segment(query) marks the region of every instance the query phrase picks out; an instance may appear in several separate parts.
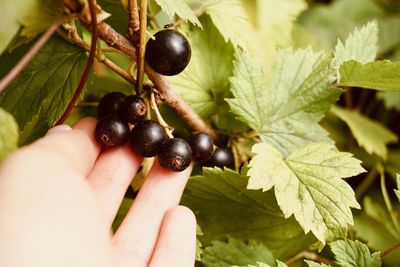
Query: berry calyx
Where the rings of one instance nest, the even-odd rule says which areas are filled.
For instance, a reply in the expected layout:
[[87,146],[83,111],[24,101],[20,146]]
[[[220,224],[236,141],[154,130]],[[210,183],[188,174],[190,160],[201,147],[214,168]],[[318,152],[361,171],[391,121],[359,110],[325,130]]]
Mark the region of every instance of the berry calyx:
[[162,145],[158,154],[158,159],[160,164],[163,168],[178,172],[184,171],[190,164],[192,157],[192,151],[188,143],[184,139],[178,138],[171,138]]
[[223,168],[226,167],[232,169],[234,169],[235,165],[235,163],[233,154],[230,149],[226,148],[216,148],[210,160],[205,164],[206,166]]
[[128,124],[118,119],[111,117],[105,117],[102,118],[97,122],[95,130],[95,137],[97,142],[104,148],[108,148],[122,145],[128,140],[129,136],[129,128]]
[[132,124],[135,124],[145,118],[147,111],[147,107],[145,102],[144,99],[135,95],[128,95],[123,101],[120,105],[118,113],[119,113],[119,117],[128,122]]
[[193,159],[198,162],[201,163],[206,161],[210,159],[213,153],[213,147],[214,143],[212,139],[207,133],[203,132],[195,132],[190,135],[188,139],[188,142],[193,152]]
[[130,134],[130,143],[134,151],[138,154],[144,157],[151,157],[156,156],[159,149],[162,144],[166,139],[166,134],[163,128],[160,124],[153,121],[148,120],[144,120],[137,123],[136,125],[132,130]]
[[103,96],[98,105],[97,110],[98,118],[101,118],[105,116],[111,116],[117,114],[118,111],[122,102],[123,102],[126,97],[126,95],[120,92],[112,92]]
[[165,75],[170,76],[178,74],[183,71],[188,64],[190,60],[191,56],[191,48],[189,43],[186,37],[182,34],[175,30],[170,29],[166,29],[156,33],[153,38],[149,39],[147,43],[146,48],[145,58],[149,65],[158,73]]

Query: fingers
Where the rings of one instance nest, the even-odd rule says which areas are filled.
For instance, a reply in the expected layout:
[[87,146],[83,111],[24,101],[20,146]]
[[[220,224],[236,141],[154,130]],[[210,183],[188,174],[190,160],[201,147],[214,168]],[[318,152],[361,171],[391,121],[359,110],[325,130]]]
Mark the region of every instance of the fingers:
[[196,220],[192,211],[184,206],[178,206],[169,210],[165,216],[161,229],[156,247],[150,263],[149,267],[162,267],[166,266],[183,267],[187,267],[194,266],[195,260],[196,238]]
[[[89,118],[85,118],[80,121],[71,129],[65,126],[53,129],[49,134],[30,145],[19,150],[8,159],[4,165],[11,170],[19,172],[32,172],[46,174],[56,174],[66,172],[70,173],[75,172],[81,175],[86,175],[92,167],[100,151],[99,147],[95,141],[94,137],[95,119]],[[24,168],[17,168],[14,166],[20,166],[22,161],[24,164]]]
[[156,244],[160,228],[164,217],[167,211],[174,206],[178,205],[186,183],[191,171],[191,167],[182,172],[173,172],[163,169],[159,165],[156,161],[126,217],[117,231],[114,236],[114,243],[117,250],[126,252],[122,253],[128,257],[125,262],[130,262],[131,266],[147,266],[150,260],[151,256]]
[[131,150],[127,144],[121,148],[111,149],[105,151],[101,153],[88,177],[88,183],[91,185],[102,204],[107,227],[111,227],[113,221],[117,213],[120,204],[125,193],[140,165],[142,159]]

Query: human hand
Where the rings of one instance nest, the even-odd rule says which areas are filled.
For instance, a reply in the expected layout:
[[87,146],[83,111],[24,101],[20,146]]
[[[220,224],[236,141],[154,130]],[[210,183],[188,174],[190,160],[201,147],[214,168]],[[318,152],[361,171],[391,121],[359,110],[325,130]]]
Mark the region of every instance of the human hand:
[[71,129],[67,126],[59,126],[50,131],[45,137],[30,145],[20,149],[4,161],[0,169],[0,266],[9,267],[29,267],[33,266],[48,267],[123,267],[127,266],[140,267],[186,267],[194,265],[196,224],[194,215],[189,209],[178,205],[185,185],[192,169],[190,168],[180,173],[171,172],[163,169],[155,163],[126,217],[115,234],[110,233],[111,226],[120,204],[132,178],[140,166],[141,158],[133,153],[127,146],[102,152],[93,137],[95,120],[87,118],[80,121]]

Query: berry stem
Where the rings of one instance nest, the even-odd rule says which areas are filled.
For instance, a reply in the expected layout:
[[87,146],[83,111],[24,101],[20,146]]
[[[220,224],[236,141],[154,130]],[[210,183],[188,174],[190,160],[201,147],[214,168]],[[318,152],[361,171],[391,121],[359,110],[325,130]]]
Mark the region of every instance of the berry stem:
[[[102,58],[100,58],[100,54],[98,52],[96,55],[97,60],[105,65],[110,69],[130,83],[132,84],[136,84],[136,80],[134,77],[117,65],[112,61],[110,59],[106,58],[104,54],[102,54]],[[75,27],[68,25],[71,27],[67,28],[68,36],[66,37],[65,38],[64,34],[59,32],[59,34],[63,37],[68,41],[84,49],[85,51],[90,52],[90,48],[91,46],[81,38],[77,32]],[[113,48],[112,47],[112,51],[110,51],[103,49],[102,48],[103,52],[122,52],[118,50]]]
[[91,29],[92,33],[91,40],[91,45],[88,59],[83,73],[77,88],[73,96],[64,113],[61,117],[56,124],[57,125],[63,124],[68,117],[70,113],[73,109],[76,103],[79,98],[88,78],[93,65],[96,54],[97,40],[97,20],[96,7],[95,0],[88,0],[91,20]]
[[[170,106],[194,131],[202,131],[208,133],[214,140],[217,139],[217,133],[196,113],[192,109],[171,87],[166,79],[162,76],[158,74],[145,63],[145,72],[156,88],[164,100],[166,104]],[[136,49],[127,38],[120,34],[108,24],[104,22],[100,22],[97,26],[98,37],[110,46],[121,51],[136,61]],[[75,1],[77,5],[80,3],[75,0],[62,0],[66,6],[75,10],[71,2]],[[88,21],[86,17],[81,15],[79,18],[88,29],[91,30],[88,26]]]
[[147,18],[147,0],[141,0],[140,13],[140,25],[139,46],[138,66],[137,69],[137,79],[136,94],[139,95],[141,94],[143,87],[144,72],[145,50],[146,46],[145,42],[146,40]]
[[51,37],[61,24],[75,17],[76,17],[76,13],[71,15],[61,17],[54,21],[46,31],[31,48],[20,60],[5,77],[1,79],[0,84],[0,92],[2,92],[19,74],[32,60]]
[[155,100],[154,92],[152,91],[150,95],[150,99],[151,105],[154,110],[156,114],[157,119],[160,125],[164,128],[166,133],[169,138],[173,138],[172,131],[173,131],[172,127],[171,127],[166,123],[161,114],[159,111],[157,104]]

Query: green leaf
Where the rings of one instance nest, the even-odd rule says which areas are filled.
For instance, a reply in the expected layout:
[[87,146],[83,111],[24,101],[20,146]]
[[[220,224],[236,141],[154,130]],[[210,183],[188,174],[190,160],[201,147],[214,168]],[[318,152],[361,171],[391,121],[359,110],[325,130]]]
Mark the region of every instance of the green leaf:
[[397,174],[397,191],[396,189],[394,190],[397,197],[400,202],[400,174]]
[[170,18],[173,19],[175,15],[175,14],[185,20],[188,20],[195,25],[197,25],[201,27],[201,24],[196,15],[190,7],[185,0],[155,0],[155,1]]
[[309,267],[327,267],[329,266],[322,263],[319,263],[311,261],[305,260],[305,261]]
[[398,74],[400,71],[400,63],[393,63],[389,61],[385,60],[386,61],[378,61],[369,63],[364,65],[358,62],[354,61],[350,61],[343,64],[340,68],[340,74],[341,78],[340,83],[341,86],[347,86],[358,87],[377,90],[388,91],[400,91],[400,77]]
[[[339,40],[336,46],[335,51],[335,64],[339,72],[339,67],[346,61],[354,60],[364,64],[368,63],[374,60],[377,54],[378,50],[378,28],[377,23],[378,22],[374,21],[369,23],[360,29],[355,29],[355,31],[349,36],[344,44]],[[341,76],[338,76],[339,81]]]
[[397,142],[398,138],[396,134],[392,132],[379,122],[371,120],[367,117],[362,115],[355,111],[351,111],[341,108],[337,106],[333,106],[331,110],[334,114],[344,121],[350,128],[353,135],[361,147],[365,148],[366,151],[371,154],[375,154],[386,160],[388,151],[386,146],[387,144]]
[[128,13],[124,6],[123,5],[121,0],[98,0],[97,2],[102,8],[106,12],[111,14],[111,16],[106,19],[106,22],[112,26],[117,31],[122,34],[126,34],[128,29],[129,20],[128,19]]
[[20,34],[25,37],[32,38],[39,34],[43,32],[57,19],[62,15],[64,11],[64,7],[62,1],[46,0],[37,0],[33,2],[34,4],[30,9],[20,20],[21,25],[23,26],[22,30]]
[[1,124],[0,131],[0,162],[11,152],[16,149],[18,145],[19,131],[18,125],[12,115],[5,111],[0,107],[0,126]]
[[306,248],[312,243],[316,241],[314,237],[310,234],[305,235],[303,230],[299,226],[293,218],[288,219],[284,219],[277,205],[273,192],[268,192],[264,193],[260,191],[249,190],[245,189],[248,181],[246,177],[227,169],[223,170],[217,168],[213,169],[203,168],[203,176],[196,176],[190,178],[182,200],[183,204],[191,208],[195,213],[198,221],[203,231],[204,235],[198,237],[201,239],[203,246],[210,246],[212,241],[219,240],[225,240],[228,236],[245,241],[253,239],[260,242],[270,249],[273,254],[278,258],[286,258],[295,255]]
[[342,178],[354,176],[364,171],[360,165],[360,161],[352,157],[351,153],[338,152],[333,145],[313,143],[298,149],[286,158],[277,150],[269,144],[263,143],[254,145],[252,151],[255,155],[249,164],[248,174],[250,177],[247,189],[261,189],[266,192],[273,187],[279,205],[286,219],[293,215],[307,234],[310,230],[322,243],[334,237],[346,236],[347,224],[353,224],[353,218],[350,208],[361,208],[356,200],[352,189]]
[[[309,9],[300,15],[298,22],[311,36],[311,40],[314,48],[319,49],[330,50],[334,49],[338,39],[345,40],[355,27],[360,26],[384,14],[383,10],[375,0],[336,0],[328,5],[319,5]],[[309,41],[306,45],[310,45]]]
[[229,237],[227,242],[215,241],[212,242],[212,246],[205,248],[202,261],[206,267],[227,267],[233,264],[238,265],[255,264],[258,262],[263,262],[267,263],[272,266],[275,266],[275,261],[274,257],[268,249],[262,244],[254,240],[250,240],[247,244],[241,240],[240,240]]
[[187,68],[180,75],[168,78],[174,88],[178,91],[185,101],[200,115],[205,118],[210,117],[218,112],[223,106],[225,102],[224,98],[229,91],[229,84],[228,79],[232,74],[233,48],[230,43],[225,43],[223,38],[213,24],[208,16],[201,16],[201,22],[204,29],[194,28],[186,32],[192,47],[192,58]]
[[113,231],[115,232],[121,224],[128,212],[133,202],[133,199],[127,198],[123,198],[122,202],[120,206],[116,216],[113,222],[112,227]]
[[239,0],[221,0],[217,1],[213,0],[204,0],[203,2],[206,13],[210,16],[214,24],[221,34],[223,35],[226,42],[231,41],[234,45],[247,46],[249,41],[251,41],[253,32],[252,28],[242,2]]
[[[76,89],[82,73],[85,63],[87,57],[85,52],[75,46],[70,44],[59,37],[55,36],[48,42],[30,63],[17,77],[0,95],[0,105],[14,116],[17,121],[21,131],[21,136],[20,143],[25,144],[42,135],[59,119],[64,112]],[[1,56],[0,61],[0,77],[4,76],[16,63],[21,56],[25,54],[30,46],[25,46],[19,48],[12,53],[6,53]]]
[[389,109],[395,109],[396,111],[400,111],[400,92],[398,91],[381,91],[376,94],[376,97],[384,102],[386,108]]
[[291,48],[279,51],[272,84],[267,83],[264,74],[264,70],[258,61],[241,50],[237,50],[234,67],[234,77],[230,79],[231,83],[231,90],[235,98],[227,100],[232,110],[239,118],[258,133],[263,141],[271,144],[285,155],[289,154],[305,144],[312,142],[332,142],[327,136],[326,132],[318,123],[340,95],[341,90],[328,88],[333,80],[332,71],[329,66],[331,59],[321,53],[315,53],[309,49],[293,52]]
[[371,254],[367,246],[357,240],[356,241],[348,240],[338,240],[330,244],[331,249],[335,256],[336,261],[335,262],[335,266],[350,267],[357,267],[361,266],[366,267],[377,267],[381,266],[381,262],[380,253],[378,252]]

